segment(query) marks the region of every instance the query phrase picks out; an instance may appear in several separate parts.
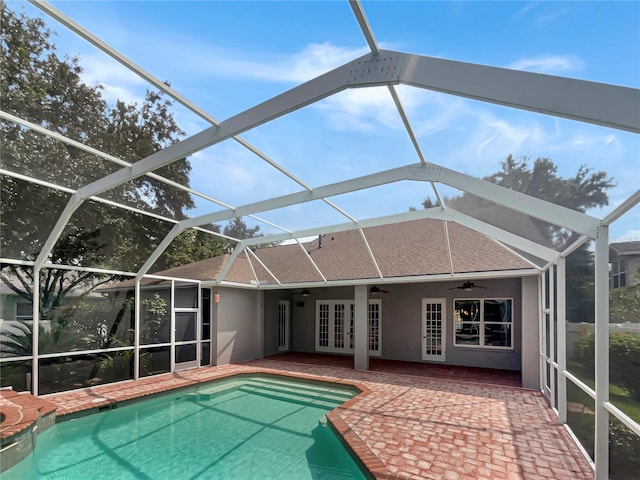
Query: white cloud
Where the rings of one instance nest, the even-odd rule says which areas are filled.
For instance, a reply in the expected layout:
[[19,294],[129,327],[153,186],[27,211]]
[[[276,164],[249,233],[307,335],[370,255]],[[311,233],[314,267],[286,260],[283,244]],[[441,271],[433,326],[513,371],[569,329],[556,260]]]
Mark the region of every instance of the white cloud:
[[105,88],[102,91],[103,98],[109,102],[113,102],[120,100],[126,103],[143,101],[146,90],[153,88],[146,81],[123,66],[108,58],[96,55],[83,55],[81,59],[81,63],[83,70],[81,77],[84,82],[90,85],[101,85]]
[[[570,9],[566,8],[561,8],[542,15],[537,16],[534,21],[535,25],[544,26],[548,25],[553,22],[558,18],[568,13]],[[554,5],[550,1],[549,4]]]
[[386,87],[365,88],[346,90],[330,97],[315,105],[317,109],[326,113],[331,127],[340,130],[373,131],[381,125],[388,128],[397,129],[401,127],[402,123],[389,91]]
[[[496,150],[504,152],[516,152],[521,150],[523,145],[527,140],[537,142],[542,133],[535,127],[529,125],[517,124],[499,119],[489,115],[483,115],[480,120],[484,125],[489,137],[479,143],[476,149],[476,154],[477,158],[482,158],[487,155],[483,154],[484,150],[491,144],[495,144],[491,150]],[[492,158],[495,155],[491,154]]]
[[540,73],[563,73],[580,70],[584,68],[584,62],[576,56],[568,55],[542,55],[534,57],[524,58],[507,65],[507,68],[532,71]]
[[[352,130],[364,132],[371,132],[383,127],[395,130],[404,128],[399,112],[387,87],[366,87],[346,90],[330,97],[314,105],[318,109],[325,112],[328,117],[330,126],[338,130]],[[400,85],[395,87],[403,109],[417,134],[441,129],[441,123],[446,123],[444,117],[438,122],[420,122],[420,111],[425,108],[425,104],[435,103],[434,111],[443,111],[441,102],[433,97],[433,92],[425,92],[415,88]]]
[[514,14],[512,15],[512,19],[515,19],[523,16],[532,10],[540,6],[542,2],[532,2],[528,3]]
[[226,76],[283,82],[303,82],[320,75],[368,52],[367,48],[347,48],[338,46],[326,42],[309,44],[299,51],[289,55],[281,55],[267,54],[260,52],[236,51],[209,45],[193,46],[186,53],[181,50],[180,57],[186,64],[189,71],[197,71],[212,76]]
[[632,229],[625,232],[618,237],[611,240],[611,243],[623,242],[634,241],[640,241],[640,229]]

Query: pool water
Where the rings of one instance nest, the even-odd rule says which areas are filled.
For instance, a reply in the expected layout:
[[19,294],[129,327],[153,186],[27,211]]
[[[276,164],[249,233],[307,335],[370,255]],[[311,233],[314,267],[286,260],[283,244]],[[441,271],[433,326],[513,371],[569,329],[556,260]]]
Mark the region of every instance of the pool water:
[[325,414],[355,395],[355,391],[346,387],[309,383],[272,376],[252,376],[231,378],[94,414],[59,423],[37,436],[37,447],[30,457],[2,474],[2,480],[53,479],[148,479],[152,480],[213,479],[238,480],[261,479],[362,479],[366,478],[325,421]]

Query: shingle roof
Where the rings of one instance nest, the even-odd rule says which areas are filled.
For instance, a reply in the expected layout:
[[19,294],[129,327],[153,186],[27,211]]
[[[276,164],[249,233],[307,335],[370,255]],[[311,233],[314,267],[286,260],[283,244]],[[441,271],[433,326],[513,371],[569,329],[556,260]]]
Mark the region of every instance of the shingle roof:
[[626,242],[610,243],[609,247],[615,250],[618,255],[640,254],[640,241],[630,241]]
[[[445,274],[454,273],[490,272],[533,268],[529,263],[499,243],[482,234],[453,222],[429,219],[424,219],[362,229],[383,277],[406,277]],[[327,280],[379,279],[379,274],[359,230],[352,230],[324,235],[301,245],[295,244],[256,249],[255,254],[261,262],[243,253],[238,256],[224,279],[225,281],[248,284],[258,282],[272,285],[277,282],[268,272],[265,267],[283,284],[296,283],[323,282],[322,277],[310,262],[308,256],[314,261]],[[207,281],[215,279],[231,256],[226,254],[157,273],[157,275]],[[145,285],[163,283],[163,280],[143,279]],[[132,280],[121,283],[118,287],[128,287],[134,285]]]
[[[451,249],[454,273],[486,272],[532,268],[530,264],[499,243],[480,233],[455,223],[431,219],[424,219],[362,229],[383,277],[421,276],[452,273],[448,244]],[[303,245],[328,280],[343,280],[379,278],[373,261],[359,232],[352,230],[322,236],[321,246],[318,239]],[[259,250],[255,253],[261,258],[269,256],[271,261],[280,266],[282,274],[281,282],[292,282],[304,278],[310,281],[319,277],[310,268],[310,263],[298,246],[292,245]]]

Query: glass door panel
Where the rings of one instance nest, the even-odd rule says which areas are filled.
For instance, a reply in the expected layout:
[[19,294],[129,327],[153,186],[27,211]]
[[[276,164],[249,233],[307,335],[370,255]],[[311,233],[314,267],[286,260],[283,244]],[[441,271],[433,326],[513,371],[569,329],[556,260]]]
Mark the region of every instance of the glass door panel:
[[422,299],[422,359],[429,361],[446,361],[446,324],[445,305],[446,299]]

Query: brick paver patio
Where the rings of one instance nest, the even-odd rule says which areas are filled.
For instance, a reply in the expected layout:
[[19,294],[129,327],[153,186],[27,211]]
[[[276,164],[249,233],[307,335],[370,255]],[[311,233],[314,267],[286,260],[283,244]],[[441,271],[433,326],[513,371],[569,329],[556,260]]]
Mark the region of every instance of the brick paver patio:
[[407,366],[405,375],[397,362],[386,371],[379,364],[374,371],[362,372],[336,364],[330,366],[280,359],[276,357],[239,364],[205,368],[132,381],[49,395],[44,398],[58,407],[57,414],[64,415],[185,386],[237,373],[268,372],[358,385],[363,393],[328,414],[328,419],[341,434],[375,478],[470,480],[507,480],[594,479],[593,471],[546,403],[540,393],[511,386],[508,379],[501,385],[487,371],[484,377],[481,370],[475,378],[465,374],[461,379],[436,370],[433,377],[423,368],[422,374],[416,374],[415,367]]

